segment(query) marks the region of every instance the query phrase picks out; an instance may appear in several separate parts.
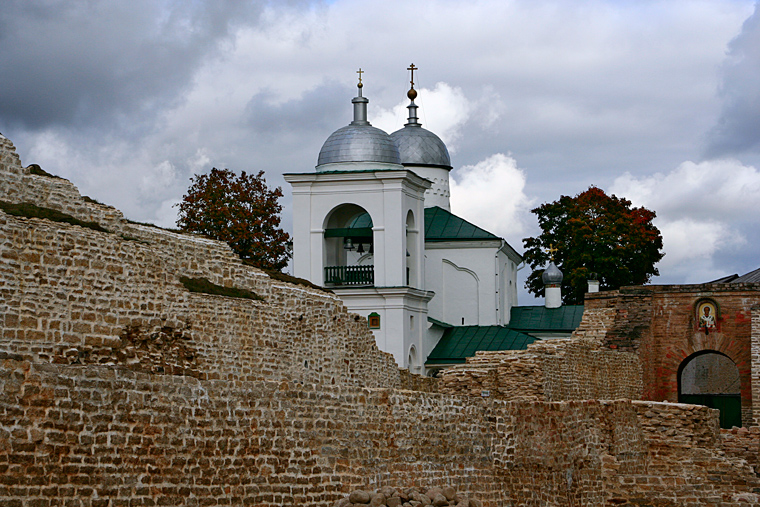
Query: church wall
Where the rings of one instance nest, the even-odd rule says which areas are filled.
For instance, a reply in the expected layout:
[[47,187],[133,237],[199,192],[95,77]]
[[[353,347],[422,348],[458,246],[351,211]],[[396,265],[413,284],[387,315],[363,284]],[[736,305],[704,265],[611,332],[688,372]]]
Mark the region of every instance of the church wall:
[[454,325],[494,325],[498,324],[496,308],[498,301],[498,287],[496,258],[498,246],[477,244],[449,243],[442,244],[426,243],[426,278],[427,288],[436,294],[429,304],[429,315],[433,318]]

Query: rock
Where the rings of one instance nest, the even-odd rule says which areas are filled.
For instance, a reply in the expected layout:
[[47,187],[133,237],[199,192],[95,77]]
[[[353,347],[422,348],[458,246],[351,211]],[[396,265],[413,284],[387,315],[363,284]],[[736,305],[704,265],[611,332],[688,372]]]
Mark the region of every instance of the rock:
[[431,500],[435,498],[437,494],[442,494],[442,489],[437,487],[430,487],[425,494],[426,494]]
[[362,490],[357,490],[352,492],[349,496],[349,502],[356,504],[369,504],[371,499],[369,492]]
[[379,488],[378,492],[383,494],[387,498],[385,499],[390,498],[394,496],[398,496],[398,492],[395,488],[388,486],[384,486],[380,488]]
[[386,502],[387,507],[399,507],[403,504],[401,498],[394,496],[387,499]]
[[474,499],[470,499],[469,501],[470,507],[482,507],[482,503],[478,500]]
[[450,501],[455,499],[456,495],[456,490],[452,487],[445,487],[442,489],[442,493],[446,499]]
[[439,493],[435,495],[436,496],[432,499],[432,503],[433,507],[441,507],[448,506],[449,504],[448,500],[446,498],[442,493]]
[[378,507],[385,506],[386,504],[386,496],[382,493],[378,493],[374,495],[373,495],[369,503],[370,507]]
[[334,507],[350,507],[351,503],[351,501],[347,498],[343,498],[334,504]]

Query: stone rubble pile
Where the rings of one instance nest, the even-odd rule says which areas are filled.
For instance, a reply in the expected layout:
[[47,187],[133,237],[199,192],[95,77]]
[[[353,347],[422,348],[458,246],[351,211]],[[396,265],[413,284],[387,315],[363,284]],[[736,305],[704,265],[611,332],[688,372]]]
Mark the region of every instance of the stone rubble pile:
[[434,487],[422,492],[417,488],[398,489],[385,486],[374,491],[358,490],[351,492],[349,496],[338,501],[334,507],[360,507],[368,505],[372,507],[415,507],[422,506],[443,507],[447,506],[460,507],[482,507],[482,503],[478,500],[461,495],[452,487],[446,487],[442,488]]

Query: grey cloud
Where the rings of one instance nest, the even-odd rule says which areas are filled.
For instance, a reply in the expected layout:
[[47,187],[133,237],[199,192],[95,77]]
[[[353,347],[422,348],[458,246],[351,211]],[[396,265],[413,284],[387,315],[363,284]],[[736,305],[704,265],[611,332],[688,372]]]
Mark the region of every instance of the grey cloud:
[[260,135],[290,134],[294,132],[315,131],[315,135],[322,135],[326,138],[330,133],[351,122],[352,106],[350,100],[356,94],[355,90],[333,81],[328,81],[304,93],[301,97],[281,103],[273,103],[274,94],[268,91],[258,93],[252,97],[246,107],[246,119],[251,128]]
[[157,112],[176,103],[182,89],[188,85],[201,60],[229,35],[233,24],[256,19],[259,10],[256,4],[232,0],[207,2],[156,2],[141,0],[128,2],[40,1],[17,0],[5,3],[0,11],[0,113],[0,124],[36,129],[54,126],[99,128],[102,124],[118,123],[129,131],[132,122],[149,121]]
[[720,93],[723,100],[723,108],[716,126],[709,132],[705,154],[709,158],[725,156],[735,156],[746,153],[760,153],[760,5],[756,5],[754,14],[744,22],[741,33],[729,44],[727,60],[722,69],[723,77]]

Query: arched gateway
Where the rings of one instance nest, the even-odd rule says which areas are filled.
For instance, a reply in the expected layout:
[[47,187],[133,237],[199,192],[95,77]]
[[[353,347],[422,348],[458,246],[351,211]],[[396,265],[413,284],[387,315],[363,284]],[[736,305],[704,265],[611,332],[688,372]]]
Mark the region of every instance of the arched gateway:
[[703,405],[720,410],[720,427],[725,428],[730,428],[734,426],[741,426],[741,407],[740,376],[739,371],[734,361],[726,355],[714,350],[704,350],[693,354],[682,361],[678,373],[678,402]]

